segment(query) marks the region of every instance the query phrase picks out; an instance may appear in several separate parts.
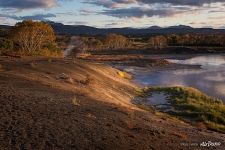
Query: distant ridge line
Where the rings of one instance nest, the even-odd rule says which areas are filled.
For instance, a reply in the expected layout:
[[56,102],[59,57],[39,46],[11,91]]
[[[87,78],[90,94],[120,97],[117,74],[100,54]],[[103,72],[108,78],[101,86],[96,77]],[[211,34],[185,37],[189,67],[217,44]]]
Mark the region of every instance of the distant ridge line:
[[[128,28],[130,27],[122,28],[98,28],[89,26],[81,25],[65,25],[61,23],[50,22],[46,22],[51,25],[57,34],[76,35],[86,34],[87,35],[102,35],[110,33],[114,33],[126,35],[136,35],[155,34],[186,34],[190,33],[191,34],[225,34],[225,29],[202,28],[195,28],[188,26],[182,25],[166,27],[166,28],[161,27],[157,26],[154,26],[146,28]],[[12,27],[10,26],[4,25],[0,25],[0,29],[9,29]]]

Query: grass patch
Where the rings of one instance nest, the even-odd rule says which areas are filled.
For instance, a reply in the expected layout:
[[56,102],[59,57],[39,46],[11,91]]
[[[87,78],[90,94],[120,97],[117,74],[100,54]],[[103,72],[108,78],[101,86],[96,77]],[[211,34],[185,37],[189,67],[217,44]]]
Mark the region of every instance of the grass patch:
[[171,101],[170,102],[175,110],[171,114],[196,122],[200,122],[202,123],[209,129],[225,133],[225,106],[222,100],[218,99],[215,99],[203,93],[196,89],[189,87],[150,87],[142,89],[144,90],[141,93],[143,93],[162,92],[168,95]]

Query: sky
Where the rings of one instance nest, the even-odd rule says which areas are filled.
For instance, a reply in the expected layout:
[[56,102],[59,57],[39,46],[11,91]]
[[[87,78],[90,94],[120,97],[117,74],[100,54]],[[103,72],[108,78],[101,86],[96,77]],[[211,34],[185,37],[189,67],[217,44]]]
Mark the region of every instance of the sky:
[[101,28],[122,27],[128,27],[143,28],[153,26],[158,26],[165,27],[179,25],[185,25],[195,27],[202,27],[225,28],[225,0],[0,0],[0,24],[9,25],[13,25],[17,22],[28,19],[47,21],[52,21],[69,25],[87,25]]

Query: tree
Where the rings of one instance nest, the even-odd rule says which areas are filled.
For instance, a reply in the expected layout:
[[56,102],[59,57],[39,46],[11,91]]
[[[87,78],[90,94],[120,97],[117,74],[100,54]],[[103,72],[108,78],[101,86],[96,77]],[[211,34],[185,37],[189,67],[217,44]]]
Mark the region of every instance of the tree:
[[56,38],[53,30],[51,26],[45,23],[41,22],[35,22],[31,20],[27,20],[16,24],[14,28],[13,28],[11,32],[11,36],[14,42],[19,45],[19,46],[22,51],[27,53],[30,54],[33,52],[35,52],[42,49],[43,48],[48,45],[54,45],[55,41]]
[[124,48],[128,46],[129,46],[129,39],[126,37],[122,35],[114,34],[108,34],[105,39],[105,45],[107,45],[107,48],[113,49]]
[[102,43],[99,39],[96,38],[98,37],[82,37],[81,39],[83,44],[82,47],[84,50],[84,51],[87,50],[87,51],[92,50],[100,50],[101,49],[103,44]]
[[162,48],[166,46],[167,46],[167,40],[164,36],[158,35],[160,36],[151,37],[148,41],[150,45],[156,48]]

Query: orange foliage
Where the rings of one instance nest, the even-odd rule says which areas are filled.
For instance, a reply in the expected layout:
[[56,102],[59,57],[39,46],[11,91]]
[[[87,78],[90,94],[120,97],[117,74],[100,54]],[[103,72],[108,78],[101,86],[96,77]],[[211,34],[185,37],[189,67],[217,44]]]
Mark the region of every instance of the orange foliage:
[[14,28],[13,28],[11,32],[11,36],[14,42],[19,45],[20,51],[21,49],[23,53],[26,53],[31,54],[32,53],[40,50],[46,46],[47,46],[55,42],[56,37],[55,36],[53,28],[49,25],[45,23],[41,22],[35,22],[31,20],[27,20],[16,24]]

